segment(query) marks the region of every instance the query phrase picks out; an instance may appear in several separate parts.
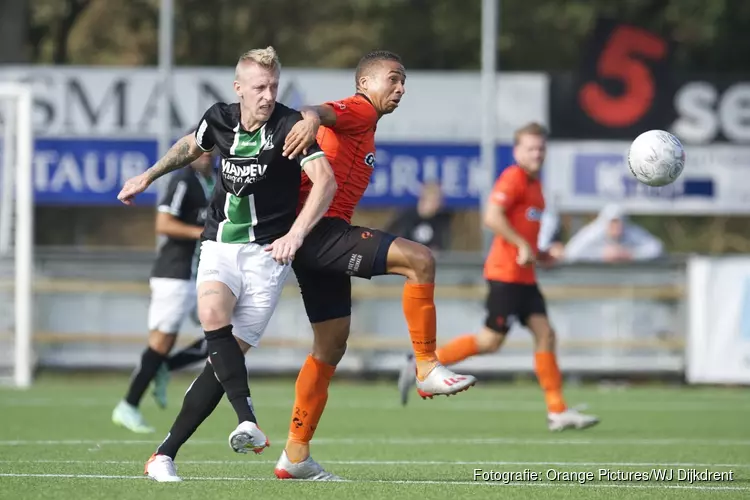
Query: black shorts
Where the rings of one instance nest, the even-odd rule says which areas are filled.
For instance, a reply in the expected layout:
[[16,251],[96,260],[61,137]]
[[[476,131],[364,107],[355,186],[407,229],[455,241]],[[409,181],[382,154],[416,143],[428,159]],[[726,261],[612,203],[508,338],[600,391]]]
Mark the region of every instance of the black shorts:
[[292,264],[300,289],[307,315],[312,324],[351,315],[351,276],[369,279],[374,276],[386,274],[386,262],[388,250],[396,237],[382,231],[351,225],[342,219],[336,218],[323,218],[306,237],[302,246],[298,251]]
[[488,314],[485,323],[486,327],[500,333],[506,333],[514,322],[518,321],[525,326],[529,317],[534,314],[547,315],[545,299],[536,284],[527,284],[509,283],[497,281],[488,281],[489,289],[486,305]]

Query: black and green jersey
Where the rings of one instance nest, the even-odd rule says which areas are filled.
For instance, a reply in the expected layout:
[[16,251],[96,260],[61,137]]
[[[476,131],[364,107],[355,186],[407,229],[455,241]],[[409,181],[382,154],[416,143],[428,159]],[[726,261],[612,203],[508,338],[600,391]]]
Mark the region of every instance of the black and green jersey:
[[[215,176],[205,177],[189,166],[172,174],[166,189],[158,204],[158,211],[169,214],[184,223],[197,226],[204,226],[211,195],[215,181]],[[187,280],[196,278],[195,256],[201,246],[194,240],[166,237],[160,237],[157,257],[152,268],[151,278],[167,278]]]
[[240,108],[238,103],[231,104],[217,103],[207,110],[200,122],[195,134],[196,141],[203,150],[210,151],[217,147],[220,158],[220,174],[207,215],[203,238],[225,243],[249,243],[268,244],[287,233],[296,217],[301,181],[301,169],[308,160],[324,156],[317,144],[308,149],[307,155],[291,160],[282,156],[285,139],[294,124],[302,118],[299,112],[277,102],[269,120],[257,130],[245,131],[240,124]]

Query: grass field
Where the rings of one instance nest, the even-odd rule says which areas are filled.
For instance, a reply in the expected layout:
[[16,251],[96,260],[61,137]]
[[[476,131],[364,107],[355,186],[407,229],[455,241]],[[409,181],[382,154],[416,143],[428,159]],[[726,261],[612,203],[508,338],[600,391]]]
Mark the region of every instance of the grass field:
[[[186,482],[163,485],[143,478],[143,465],[167,431],[190,379],[183,376],[172,380],[169,409],[160,411],[149,397],[145,398],[142,410],[158,434],[136,435],[112,425],[109,414],[127,386],[126,375],[42,375],[31,391],[0,390],[0,499],[53,499],[211,499],[242,495],[256,498],[369,499],[569,498],[573,499],[670,498],[750,498],[750,392],[746,389],[688,388],[650,385],[636,388],[607,389],[592,385],[567,389],[569,404],[587,403],[589,411],[602,417],[602,423],[593,429],[552,434],[546,430],[543,405],[536,385],[483,383],[457,397],[423,401],[416,397],[407,408],[400,407],[394,385],[340,381],[332,386],[328,408],[313,443],[314,457],[331,471],[350,480],[343,483],[309,483],[274,480],[272,470],[285,439],[293,393],[293,379],[254,382],[253,398],[261,424],[273,445],[260,456],[239,456],[230,451],[225,440],[236,423],[226,400],[177,457],[178,471]],[[538,473],[539,480],[509,482],[475,480],[475,470]],[[673,472],[673,480],[600,480],[600,468],[612,475],[665,469]],[[679,481],[680,469],[732,473],[733,481]],[[565,480],[565,474],[592,472],[595,478],[582,485],[576,480]]]

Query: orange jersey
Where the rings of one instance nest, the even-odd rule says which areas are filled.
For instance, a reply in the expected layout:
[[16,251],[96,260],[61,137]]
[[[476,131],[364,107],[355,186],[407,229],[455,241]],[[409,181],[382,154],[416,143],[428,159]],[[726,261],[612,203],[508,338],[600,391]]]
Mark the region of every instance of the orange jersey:
[[[356,207],[369,185],[375,161],[375,132],[378,115],[370,101],[363,94],[356,94],[340,101],[325,103],[332,107],[337,116],[335,124],[332,128],[321,126],[317,135],[317,141],[332,167],[338,187],[337,191],[325,217],[338,217],[350,222]],[[303,172],[299,208],[300,210],[313,186],[310,180]]]
[[[514,165],[504,170],[497,180],[488,201],[502,207],[512,228],[529,243],[535,255],[538,250],[538,239],[541,217],[545,204],[540,181],[529,177],[521,167]],[[521,267],[516,262],[518,251],[515,245],[496,235],[485,263],[484,274],[486,279],[513,283],[532,284],[536,282],[534,266]]]

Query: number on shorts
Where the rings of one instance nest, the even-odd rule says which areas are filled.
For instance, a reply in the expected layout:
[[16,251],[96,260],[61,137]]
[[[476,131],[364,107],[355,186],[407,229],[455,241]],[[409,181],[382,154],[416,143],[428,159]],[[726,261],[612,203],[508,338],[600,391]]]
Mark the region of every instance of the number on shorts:
[[219,224],[218,235],[217,240],[224,243],[247,243],[255,241],[254,227],[258,224],[257,212],[254,201],[254,194],[243,197],[239,197],[227,192],[225,200],[224,211],[226,219]]

